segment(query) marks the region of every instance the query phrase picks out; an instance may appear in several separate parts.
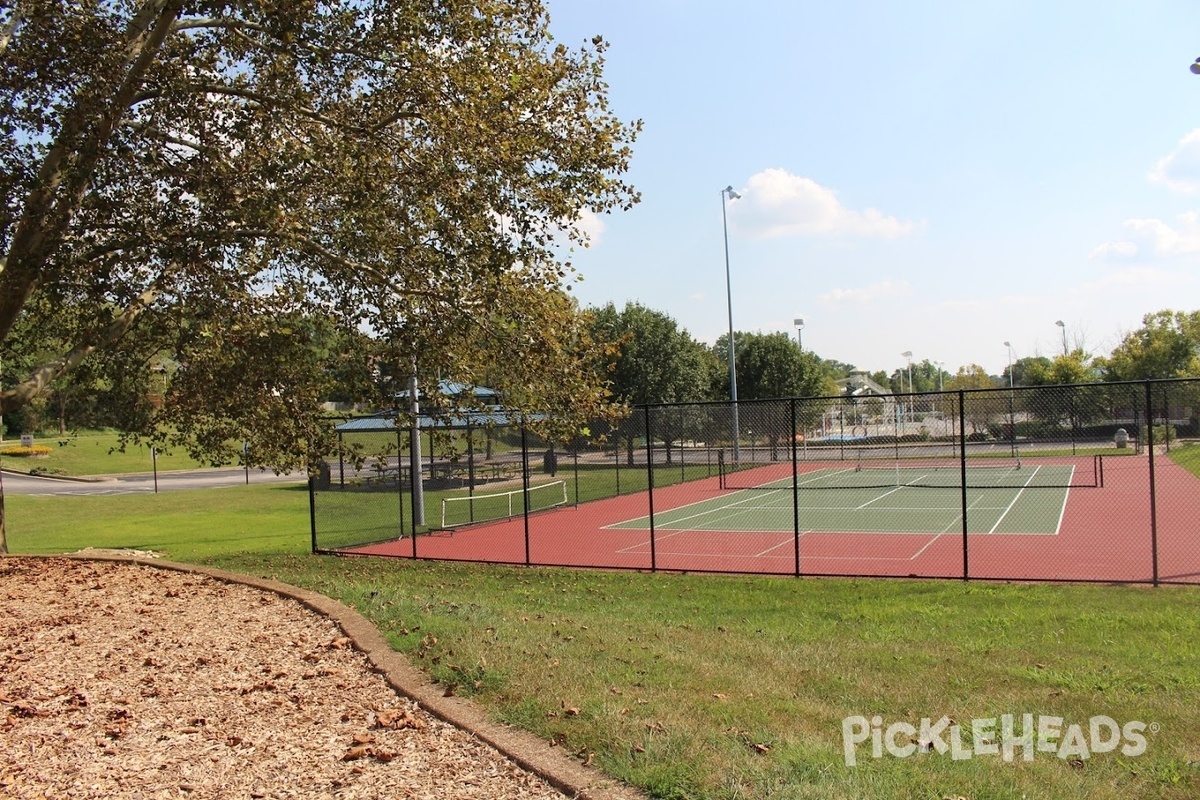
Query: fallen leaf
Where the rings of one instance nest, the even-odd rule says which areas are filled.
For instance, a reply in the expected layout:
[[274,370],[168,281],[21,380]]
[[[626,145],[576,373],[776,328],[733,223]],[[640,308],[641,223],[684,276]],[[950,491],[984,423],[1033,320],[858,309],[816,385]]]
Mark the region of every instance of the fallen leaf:
[[363,745],[359,745],[350,748],[342,757],[342,761],[352,761],[360,759],[370,754],[370,748]]

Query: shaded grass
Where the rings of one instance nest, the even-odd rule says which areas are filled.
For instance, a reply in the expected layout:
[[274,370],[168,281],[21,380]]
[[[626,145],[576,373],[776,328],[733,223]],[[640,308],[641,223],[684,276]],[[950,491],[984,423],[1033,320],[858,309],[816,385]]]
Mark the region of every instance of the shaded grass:
[[[250,486],[150,496],[9,498],[10,545],[16,552],[58,552],[93,547],[137,547],[311,588],[352,605],[376,624],[395,648],[459,694],[471,696],[496,717],[526,728],[661,798],[1023,798],[1182,798],[1200,795],[1196,758],[1200,746],[1200,594],[1193,589],[666,575],[309,556],[306,494],[298,487]],[[1047,752],[1008,764],[995,755],[956,761],[948,755],[871,759],[869,743],[860,747],[858,767],[843,763],[842,718],[857,714],[893,722],[948,716],[960,722],[1005,714],[1059,715],[1082,726],[1096,714],[1157,724],[1144,755],[1098,754],[1076,765]]]

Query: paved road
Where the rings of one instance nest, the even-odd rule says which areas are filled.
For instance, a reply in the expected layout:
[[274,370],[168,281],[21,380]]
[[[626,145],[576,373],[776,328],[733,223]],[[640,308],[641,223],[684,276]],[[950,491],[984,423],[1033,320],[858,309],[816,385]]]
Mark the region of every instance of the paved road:
[[[149,493],[155,493],[155,480],[152,472],[113,476],[87,481],[24,475],[6,471],[3,475],[3,486],[5,494],[56,495],[107,495]],[[240,468],[219,468],[202,470],[160,472],[157,477],[158,492],[240,485],[247,483],[247,472]],[[248,476],[250,484],[275,483],[302,483],[307,479],[303,474],[277,475],[271,472],[251,469]]]

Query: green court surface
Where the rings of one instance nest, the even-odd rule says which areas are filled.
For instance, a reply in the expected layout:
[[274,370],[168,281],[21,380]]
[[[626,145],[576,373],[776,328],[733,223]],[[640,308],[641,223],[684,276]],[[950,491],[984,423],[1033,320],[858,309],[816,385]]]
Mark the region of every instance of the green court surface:
[[[903,533],[961,533],[963,502],[960,470],[947,468],[823,468],[796,475],[796,492],[791,477],[757,486],[723,491],[717,496],[671,509],[654,511],[655,530],[754,532],[793,532],[795,509],[798,505],[800,532]],[[984,468],[968,470],[966,497],[970,533],[1054,535],[1058,532],[1071,486],[1074,467],[1061,465],[1028,465],[1001,469]],[[617,529],[648,529],[648,516],[608,526]]]

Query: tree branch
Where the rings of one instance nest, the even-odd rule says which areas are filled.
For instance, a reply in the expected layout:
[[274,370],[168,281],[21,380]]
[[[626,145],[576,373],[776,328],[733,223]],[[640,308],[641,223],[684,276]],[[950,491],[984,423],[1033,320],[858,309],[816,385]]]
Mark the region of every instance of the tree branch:
[[240,30],[252,30],[263,33],[271,33],[266,27],[249,21],[213,17],[215,18],[194,18],[177,20],[172,27],[173,32],[198,29],[217,28]]
[[136,321],[159,295],[160,291],[155,285],[145,291],[100,332],[93,342],[80,342],[59,357],[35,368],[26,379],[0,393],[0,414],[12,411],[26,404],[41,393],[56,380],[75,368],[90,354],[100,347],[113,344],[123,337]]
[[[126,28],[126,61],[130,66],[97,123],[95,112],[84,108],[81,96],[67,113],[57,138],[40,166],[37,183],[22,204],[22,213],[0,265],[0,341],[4,340],[40,279],[43,266],[50,256],[44,245],[66,229],[90,184],[95,165],[117,126],[134,99],[136,90],[170,30],[172,22],[182,9],[184,0],[147,0]],[[90,137],[83,135],[89,125],[96,125]],[[60,188],[69,177],[68,186],[60,193]]]
[[10,17],[7,23],[0,32],[0,55],[3,55],[7,50],[9,44],[16,31],[25,20],[25,13],[23,9],[14,4]]

